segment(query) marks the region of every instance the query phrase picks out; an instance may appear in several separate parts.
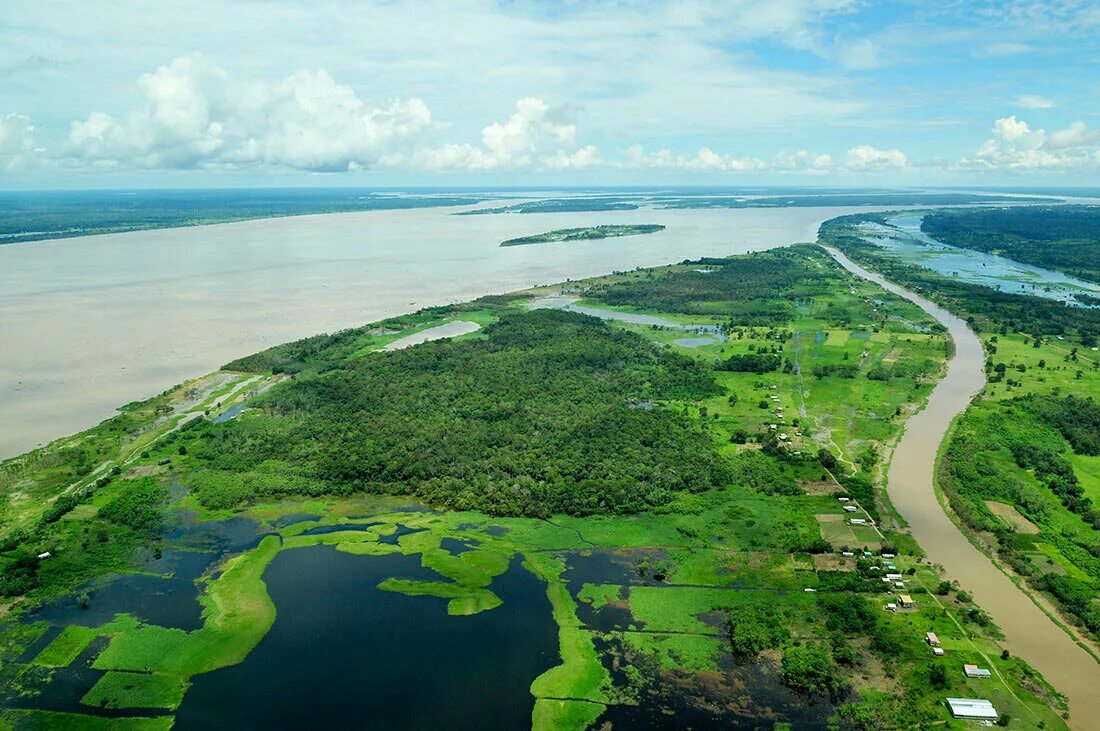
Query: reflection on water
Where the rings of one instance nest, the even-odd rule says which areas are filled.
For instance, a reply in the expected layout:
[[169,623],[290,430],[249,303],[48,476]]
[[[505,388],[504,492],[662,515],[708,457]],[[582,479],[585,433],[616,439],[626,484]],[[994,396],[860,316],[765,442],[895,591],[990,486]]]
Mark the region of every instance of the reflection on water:
[[1073,296],[1079,293],[1100,296],[1100,285],[1092,283],[1057,272],[988,253],[951,246],[932,238],[921,230],[923,213],[903,213],[889,218],[885,225],[872,222],[861,224],[869,240],[907,262],[921,265],[944,275],[962,278],[966,281],[984,285],[1007,293],[1032,295],[1060,301],[1070,305],[1085,306]]
[[440,577],[420,565],[419,557],[394,554],[377,557],[351,556],[326,545],[280,552],[265,572],[265,580],[279,613],[271,630],[242,664],[196,677],[177,715],[177,728],[231,729],[254,728],[504,729],[529,728],[534,701],[528,689],[534,678],[558,662],[557,627],[552,619],[544,585],[514,561],[509,571],[493,580],[492,589],[503,599],[502,607],[467,617],[448,617],[445,601],[434,597],[410,597],[374,588],[388,577],[435,580]]

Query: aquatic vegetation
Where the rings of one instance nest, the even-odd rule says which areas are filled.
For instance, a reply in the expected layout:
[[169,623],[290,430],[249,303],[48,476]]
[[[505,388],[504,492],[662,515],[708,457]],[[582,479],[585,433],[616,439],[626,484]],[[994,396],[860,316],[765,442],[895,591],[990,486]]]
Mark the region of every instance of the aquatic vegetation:
[[84,697],[81,702],[86,705],[105,708],[155,708],[174,709],[181,703],[186,689],[186,682],[179,676],[148,673],[112,672],[103,675],[100,679]]
[[71,665],[76,659],[95,638],[99,634],[96,630],[78,625],[67,625],[62,630],[34,659],[34,663],[48,667],[63,667]]

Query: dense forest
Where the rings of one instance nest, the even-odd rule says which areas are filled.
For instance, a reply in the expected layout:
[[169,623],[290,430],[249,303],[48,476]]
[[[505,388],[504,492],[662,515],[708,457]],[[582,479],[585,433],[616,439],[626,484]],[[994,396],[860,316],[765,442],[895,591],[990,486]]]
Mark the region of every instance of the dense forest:
[[[1023,575],[1033,577],[1033,584],[1050,592],[1091,631],[1100,634],[1100,608],[1093,602],[1081,603],[1072,598],[1084,594],[1095,596],[1095,584],[1100,583],[1100,510],[1084,492],[1069,460],[1073,454],[1096,455],[1100,450],[1100,403],[1070,395],[1058,398],[1033,394],[1001,403],[982,401],[970,410],[950,440],[940,467],[940,480],[957,514],[970,528],[997,536],[999,554]],[[1084,570],[1090,579],[1041,571],[1036,564],[1036,545],[1041,542],[1052,545]],[[1019,533],[992,512],[987,501],[995,501],[1013,506],[1040,529],[1037,533]],[[1080,517],[1085,523],[1079,529],[1058,515],[1057,502]]]
[[1010,208],[951,211],[938,211],[923,217],[922,230],[936,239],[955,246],[1004,255],[1015,260],[1064,272],[1089,281],[1100,282],[1100,206],[1069,206],[1047,207],[1024,206]]
[[727,315],[739,326],[778,326],[788,323],[793,316],[795,304],[829,292],[829,287],[837,284],[831,271],[809,266],[800,248],[781,251],[724,260],[703,260],[700,268],[673,272],[663,276],[610,284],[592,290],[588,296],[614,306],[629,306],[677,312],[719,315]]
[[[222,425],[203,423],[187,434],[200,437],[190,453],[206,466],[191,486],[207,506],[228,507],[266,491],[312,491],[340,494],[354,492],[409,493],[452,508],[531,516],[631,512],[666,504],[679,490],[699,491],[728,481],[730,467],[718,456],[712,438],[681,414],[658,408],[635,408],[638,401],[664,398],[699,399],[721,392],[708,369],[695,360],[659,350],[640,337],[590,317],[558,311],[509,312],[485,331],[486,339],[430,343],[394,353],[369,355],[315,376],[298,378],[258,401],[265,414]],[[281,479],[263,479],[275,471]],[[288,471],[302,479],[285,479]]]

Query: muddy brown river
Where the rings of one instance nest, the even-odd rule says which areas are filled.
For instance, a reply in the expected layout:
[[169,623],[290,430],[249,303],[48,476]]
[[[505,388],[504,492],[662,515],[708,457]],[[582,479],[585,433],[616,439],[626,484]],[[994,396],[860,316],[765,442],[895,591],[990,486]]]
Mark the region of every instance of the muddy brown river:
[[971,400],[985,385],[983,350],[979,340],[962,319],[928,300],[890,282],[856,264],[840,252],[829,247],[829,252],[848,270],[916,304],[946,326],[957,347],[946,374],[933,391],[925,408],[910,419],[896,448],[888,474],[888,492],[892,502],[931,561],[943,566],[948,576],[960,582],[1004,632],[1006,639],[1002,644],[1042,673],[1068,699],[1072,716],[1070,727],[1081,729],[1100,729],[1100,664],[1055,623],[986,556],[974,547],[945,513],[936,496],[933,480],[937,451],[954,418],[968,407]]

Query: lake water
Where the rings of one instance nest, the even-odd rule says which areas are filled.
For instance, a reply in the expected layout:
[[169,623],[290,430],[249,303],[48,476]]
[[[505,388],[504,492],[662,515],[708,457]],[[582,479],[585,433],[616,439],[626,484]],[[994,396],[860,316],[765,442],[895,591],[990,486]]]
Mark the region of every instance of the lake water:
[[[281,342],[361,324],[416,309],[575,278],[705,256],[727,255],[814,240],[820,222],[833,216],[876,210],[870,206],[811,208],[712,210],[653,210],[465,216],[450,215],[460,207],[300,216],[186,228],[155,230],[1,246],[0,255],[0,459],[109,418],[116,407],[215,369],[232,359]],[[630,223],[664,223],[666,230],[651,235],[542,246],[498,247],[502,240],[564,227]]]
[[873,223],[864,224],[870,240],[905,261],[927,267],[943,275],[959,277],[968,282],[984,285],[1007,293],[1033,295],[1081,306],[1073,294],[1082,293],[1096,297],[1100,295],[1100,285],[1054,271],[983,252],[955,247],[939,241],[920,230],[924,215],[917,213],[907,213],[891,217],[885,225]]
[[196,677],[177,715],[177,729],[308,728],[341,729],[529,729],[534,700],[528,688],[537,675],[558,663],[558,636],[544,585],[515,561],[509,571],[493,580],[492,589],[504,602],[499,608],[468,617],[448,617],[445,600],[433,597],[412,597],[376,589],[377,583],[388,577],[439,580],[436,574],[420,567],[418,556],[353,557],[328,545],[280,552],[263,576],[279,613],[271,630],[242,664]]

